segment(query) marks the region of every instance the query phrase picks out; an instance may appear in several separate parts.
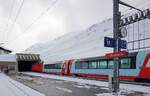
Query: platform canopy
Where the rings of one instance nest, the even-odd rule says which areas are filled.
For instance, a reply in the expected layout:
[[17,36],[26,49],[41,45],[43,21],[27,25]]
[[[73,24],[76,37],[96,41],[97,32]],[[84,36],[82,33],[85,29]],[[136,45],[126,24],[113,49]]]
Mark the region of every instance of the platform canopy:
[[16,56],[17,56],[17,60],[20,61],[40,61],[40,55],[38,54],[29,54],[17,53]]

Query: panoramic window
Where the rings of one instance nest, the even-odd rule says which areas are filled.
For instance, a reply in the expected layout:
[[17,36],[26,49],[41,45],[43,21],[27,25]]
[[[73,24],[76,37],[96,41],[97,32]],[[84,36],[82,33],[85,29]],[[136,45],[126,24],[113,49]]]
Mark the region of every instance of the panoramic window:
[[127,69],[131,68],[131,59],[129,58],[123,58],[122,60],[121,58],[121,63],[120,68]]
[[102,68],[103,69],[107,68],[107,61],[99,61],[98,64],[98,68]]
[[48,65],[44,65],[45,70],[46,69],[50,69],[50,66]]
[[75,68],[78,69],[82,69],[82,65],[81,62],[76,62],[75,64]]
[[88,69],[89,64],[87,63],[89,62],[83,62],[81,63],[82,65],[82,69]]
[[113,69],[114,67],[114,61],[113,60],[109,60],[108,63],[108,68]]
[[90,61],[89,64],[89,68],[92,69],[96,69],[97,67],[97,62],[95,61]]

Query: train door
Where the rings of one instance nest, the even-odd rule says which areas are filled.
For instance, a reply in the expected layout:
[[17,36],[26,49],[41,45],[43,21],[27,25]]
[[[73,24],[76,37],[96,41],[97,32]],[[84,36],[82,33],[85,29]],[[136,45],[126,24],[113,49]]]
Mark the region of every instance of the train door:
[[143,66],[140,73],[140,78],[146,79],[150,79],[150,54],[148,54],[145,59]]
[[67,60],[63,63],[62,68],[62,75],[70,75],[72,63],[72,60]]

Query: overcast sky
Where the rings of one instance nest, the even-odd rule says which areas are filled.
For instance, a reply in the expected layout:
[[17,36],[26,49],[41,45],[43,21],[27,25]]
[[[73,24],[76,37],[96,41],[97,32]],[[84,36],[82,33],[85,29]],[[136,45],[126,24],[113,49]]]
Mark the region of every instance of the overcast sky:
[[[26,0],[22,3],[23,0],[0,0],[0,42],[5,43],[4,46],[16,52],[22,51],[27,48],[33,44],[38,43],[43,43],[58,37],[66,33],[71,32],[77,32],[77,31],[85,29],[91,25],[99,22],[105,19],[112,17],[112,1],[114,0],[55,0]],[[150,2],[150,0],[122,0],[128,3],[138,7],[139,7],[141,3],[142,5],[148,2]],[[125,7],[121,7],[122,12],[123,10],[125,13],[127,9]],[[21,10],[19,10],[21,5],[23,5],[22,6]]]

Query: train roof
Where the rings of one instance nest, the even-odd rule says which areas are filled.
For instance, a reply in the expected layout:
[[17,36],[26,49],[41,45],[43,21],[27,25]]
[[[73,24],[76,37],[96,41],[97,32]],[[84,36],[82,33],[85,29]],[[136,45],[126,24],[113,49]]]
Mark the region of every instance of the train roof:
[[[77,59],[74,59],[72,60],[83,61],[95,60],[106,59],[105,56],[98,56],[94,57],[90,57]],[[131,52],[133,53],[129,53],[127,57],[132,57],[136,56],[138,52]],[[43,65],[51,64],[55,64],[65,62],[63,61],[58,61],[50,63],[46,63]]]
[[50,63],[45,63],[44,65],[52,64],[56,64],[64,62],[62,61],[58,61]]
[[[95,57],[91,57],[85,58],[77,59],[78,61],[82,61],[95,60],[106,59],[106,57],[104,56],[99,56]],[[129,53],[127,57],[133,57],[137,55],[139,53],[137,52],[131,52],[133,53]]]

